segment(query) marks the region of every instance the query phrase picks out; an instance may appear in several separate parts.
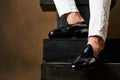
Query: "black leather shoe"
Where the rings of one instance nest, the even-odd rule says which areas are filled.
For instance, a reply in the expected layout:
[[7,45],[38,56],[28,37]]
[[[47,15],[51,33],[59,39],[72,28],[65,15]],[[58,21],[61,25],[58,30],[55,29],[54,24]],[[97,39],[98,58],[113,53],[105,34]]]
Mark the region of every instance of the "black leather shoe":
[[50,37],[48,38],[52,38],[50,39],[55,38],[70,38],[74,37],[81,38],[87,38],[88,34],[88,28],[85,22],[80,22],[72,25],[68,25],[61,27],[57,29],[55,29],[49,32],[48,36]]
[[89,70],[95,68],[97,66],[98,60],[94,55],[92,46],[89,44],[85,47],[85,48],[83,52],[84,53],[82,53],[71,63],[70,68],[76,70]]

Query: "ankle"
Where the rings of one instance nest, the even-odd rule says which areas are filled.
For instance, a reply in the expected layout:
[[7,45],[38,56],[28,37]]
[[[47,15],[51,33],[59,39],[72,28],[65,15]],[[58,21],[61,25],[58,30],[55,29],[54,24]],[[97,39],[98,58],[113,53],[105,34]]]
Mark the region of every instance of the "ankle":
[[99,54],[103,49],[105,45],[105,43],[103,39],[101,37],[97,36],[90,36],[88,39],[88,43],[86,44],[92,44],[90,45],[94,48],[93,49],[95,55],[99,55]]
[[79,22],[83,22],[84,20],[80,14],[81,13],[76,12],[72,12],[67,14],[66,13],[66,17],[68,24],[74,24]]

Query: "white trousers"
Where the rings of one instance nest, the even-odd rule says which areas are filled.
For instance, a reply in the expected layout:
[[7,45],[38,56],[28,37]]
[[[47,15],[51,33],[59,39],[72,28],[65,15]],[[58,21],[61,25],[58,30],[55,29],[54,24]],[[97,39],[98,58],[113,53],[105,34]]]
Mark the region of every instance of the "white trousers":
[[[90,17],[89,28],[88,37],[91,36],[99,36],[105,41],[107,36],[108,24],[109,16],[110,8],[111,0],[89,0],[90,13]],[[73,0],[54,0],[55,5],[57,9],[58,13],[60,17],[65,14],[71,12],[79,12],[77,7],[76,6],[75,1]]]

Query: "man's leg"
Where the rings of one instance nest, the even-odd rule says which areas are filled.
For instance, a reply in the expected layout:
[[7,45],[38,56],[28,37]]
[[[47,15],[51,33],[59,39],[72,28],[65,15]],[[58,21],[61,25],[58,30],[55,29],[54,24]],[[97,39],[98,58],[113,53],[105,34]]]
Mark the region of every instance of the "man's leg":
[[[90,18],[89,31],[88,40],[88,44],[91,44],[93,48],[95,54],[101,53],[100,52],[104,47],[104,43],[107,35],[107,31],[108,23],[109,15],[111,0],[89,0],[90,8]],[[75,24],[75,23],[84,21],[84,20],[80,14],[77,8],[74,0],[62,0],[64,1],[58,0],[54,0],[54,2],[56,6],[58,13],[60,17],[66,17],[68,24]]]
[[65,17],[67,20],[68,24],[75,24],[75,23],[84,21],[84,20],[80,14],[77,8],[74,0],[54,0],[55,5],[57,9],[58,13],[60,17]]
[[[89,0],[90,8],[90,18],[89,29],[88,42],[85,49],[84,49],[83,53],[82,53],[72,62],[70,67],[73,69],[82,68],[92,66],[94,66],[95,63],[96,65],[97,59],[95,56],[97,56],[104,47],[104,45],[107,34],[108,23],[109,15],[111,0]],[[56,7],[60,17],[66,17],[68,24],[75,24],[75,23],[84,21],[85,20],[81,17],[77,8],[74,0],[54,0],[54,1],[56,5]]]
[[104,43],[106,39],[108,27],[108,23],[109,17],[110,8],[111,0],[89,0],[90,8],[90,16],[89,31],[88,44],[91,44],[93,48],[95,54],[97,55],[104,47]]

